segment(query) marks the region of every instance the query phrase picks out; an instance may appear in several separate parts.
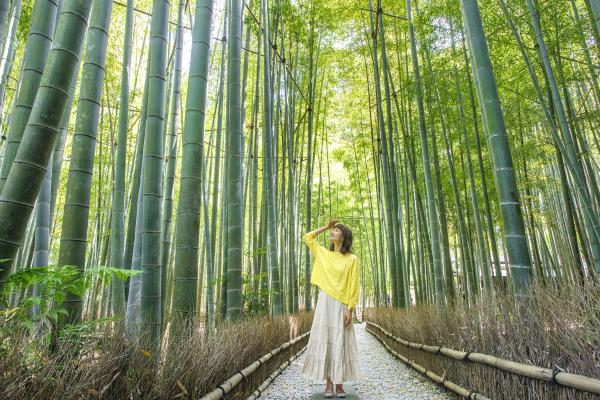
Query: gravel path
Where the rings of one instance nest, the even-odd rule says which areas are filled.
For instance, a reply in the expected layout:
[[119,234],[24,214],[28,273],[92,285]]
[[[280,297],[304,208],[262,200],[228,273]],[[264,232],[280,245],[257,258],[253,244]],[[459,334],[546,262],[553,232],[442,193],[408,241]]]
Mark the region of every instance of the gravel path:
[[[355,324],[355,328],[360,356],[360,365],[364,380],[351,383],[360,399],[369,400],[443,400],[455,398],[441,388],[395,358],[369,333],[365,329],[365,323]],[[305,351],[283,371],[264,392],[260,399],[267,400],[294,399],[308,399],[319,385],[323,385],[324,381],[314,381],[300,372],[305,358]]]

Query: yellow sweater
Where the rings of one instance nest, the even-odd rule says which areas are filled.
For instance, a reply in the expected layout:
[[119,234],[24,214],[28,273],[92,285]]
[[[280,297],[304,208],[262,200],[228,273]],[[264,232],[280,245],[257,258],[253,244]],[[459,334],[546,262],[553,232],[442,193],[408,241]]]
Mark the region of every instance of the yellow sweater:
[[359,259],[355,254],[349,253],[345,255],[339,252],[329,250],[316,242],[317,230],[304,234],[304,241],[314,256],[314,263],[311,278],[311,283],[316,285],[327,294],[345,304],[350,308],[355,308],[358,302],[359,286]]

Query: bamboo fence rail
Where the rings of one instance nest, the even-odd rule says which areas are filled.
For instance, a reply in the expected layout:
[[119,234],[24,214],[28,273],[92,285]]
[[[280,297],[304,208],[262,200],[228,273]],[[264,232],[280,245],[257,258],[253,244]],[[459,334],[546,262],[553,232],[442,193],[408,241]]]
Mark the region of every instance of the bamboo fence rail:
[[262,382],[259,386],[246,400],[253,400],[257,399],[273,380],[293,361],[301,354],[306,350],[307,346],[301,349],[301,350],[286,361],[281,364],[269,377]]
[[[303,339],[309,335],[311,331],[309,331],[283,344],[267,353],[240,371],[237,372],[231,377],[221,384],[215,389],[201,398],[201,400],[218,400],[228,393],[244,379],[248,378],[252,373],[256,371],[259,367],[281,351],[289,347]],[[281,365],[277,370],[282,371]]]
[[437,383],[442,385],[463,397],[468,399],[479,400],[492,400],[476,392],[462,387],[448,380],[443,376],[440,376],[398,353],[389,347],[385,341],[374,332],[367,328],[367,331],[377,338],[386,348],[390,352],[397,358],[410,366]]
[[440,346],[434,346],[410,342],[396,337],[377,324],[366,320],[367,325],[370,325],[378,329],[384,334],[395,341],[403,345],[412,349],[419,350],[434,354],[441,354],[449,358],[481,364],[520,376],[548,382],[553,382],[559,385],[577,390],[596,394],[600,394],[600,379],[593,378],[561,371],[554,371],[550,369],[532,365],[528,365],[480,353],[460,351]]

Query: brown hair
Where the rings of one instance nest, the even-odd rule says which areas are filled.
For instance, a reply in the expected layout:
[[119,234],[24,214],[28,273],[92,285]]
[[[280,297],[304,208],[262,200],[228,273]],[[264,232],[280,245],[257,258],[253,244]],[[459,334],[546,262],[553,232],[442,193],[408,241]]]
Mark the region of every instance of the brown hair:
[[[344,224],[339,223],[334,226],[342,232],[342,241],[340,251],[342,254],[353,253],[352,245],[353,237],[350,227]],[[334,252],[334,245],[332,242],[330,245],[330,250]]]

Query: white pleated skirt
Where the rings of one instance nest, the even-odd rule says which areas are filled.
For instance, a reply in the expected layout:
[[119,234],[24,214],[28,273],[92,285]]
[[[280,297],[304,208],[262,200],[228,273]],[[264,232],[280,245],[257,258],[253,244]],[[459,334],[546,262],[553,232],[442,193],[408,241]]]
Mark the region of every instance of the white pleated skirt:
[[318,380],[324,380],[328,377],[334,382],[340,384],[347,381],[357,381],[362,379],[359,367],[358,350],[354,328],[352,323],[345,327],[343,321],[348,307],[319,289],[319,293],[308,343],[302,373]]

